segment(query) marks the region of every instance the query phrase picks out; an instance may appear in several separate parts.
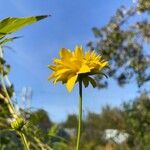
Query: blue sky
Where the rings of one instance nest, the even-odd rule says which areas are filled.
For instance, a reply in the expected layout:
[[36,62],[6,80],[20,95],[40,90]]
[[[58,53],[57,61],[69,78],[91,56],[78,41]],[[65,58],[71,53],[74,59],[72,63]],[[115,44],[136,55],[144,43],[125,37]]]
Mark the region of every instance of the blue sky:
[[[17,96],[20,97],[20,92],[23,87],[32,87],[33,93],[31,104],[34,109],[41,108],[45,109],[49,114],[51,119],[58,122],[65,120],[67,113],[74,113],[78,112],[77,108],[78,104],[78,88],[76,86],[72,93],[68,93],[64,85],[59,84],[54,86],[52,83],[47,81],[47,78],[51,72],[48,70],[47,65],[52,62],[53,58],[58,56],[59,49],[62,47],[73,49],[76,44],[85,46],[87,42],[94,39],[91,29],[93,26],[101,27],[105,25],[118,7],[122,5],[128,6],[132,4],[132,1],[126,0],[114,0],[116,1],[108,0],[78,0],[74,1],[66,0],[20,0],[6,0],[1,2],[0,9],[0,18],[2,19],[9,16],[16,17],[21,17],[46,14],[51,14],[52,16],[26,28],[25,28],[15,34],[24,37],[9,44],[13,49],[15,51],[6,50],[5,54],[7,61],[11,64],[12,68],[9,78],[15,85]],[[110,81],[111,83],[107,90],[98,90],[91,87],[84,89],[84,96],[83,100],[84,114],[88,111],[100,112],[102,106],[109,104],[116,106],[120,106],[122,102],[134,98],[138,94],[136,86],[133,82],[124,88],[118,87],[114,81]]]

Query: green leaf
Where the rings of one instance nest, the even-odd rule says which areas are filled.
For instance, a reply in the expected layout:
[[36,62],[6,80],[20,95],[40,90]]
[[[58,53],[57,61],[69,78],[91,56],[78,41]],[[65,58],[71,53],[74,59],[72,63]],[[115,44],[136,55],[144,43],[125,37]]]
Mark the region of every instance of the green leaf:
[[43,15],[41,16],[36,16],[21,18],[16,18],[10,17],[0,21],[0,38],[2,38],[9,34],[10,34],[17,31],[18,30],[26,26],[34,23],[38,21],[48,17],[48,15]]
[[9,74],[9,73],[11,69],[10,65],[7,64],[5,67],[3,74],[4,76]]
[[89,84],[89,80],[87,78],[83,78],[83,83],[86,89],[86,86],[87,88]]
[[7,128],[9,129],[5,129],[1,130],[1,133],[9,132],[13,132],[15,130],[13,129],[9,128],[11,129]]
[[55,142],[53,145],[53,149],[56,150],[67,150],[68,149],[67,144],[60,142]]
[[52,136],[56,136],[58,132],[59,128],[57,125],[53,125],[51,129],[49,131],[48,135]]
[[107,78],[109,77],[104,73],[99,73],[102,75],[106,77]]
[[93,87],[94,89],[97,85],[97,84],[95,80],[93,78],[89,77],[88,78],[89,81]]
[[3,65],[7,62],[1,57],[0,58],[0,64]]
[[4,45],[4,44],[14,40],[20,38],[19,36],[17,37],[5,38],[4,40],[0,41],[0,44],[1,46]]

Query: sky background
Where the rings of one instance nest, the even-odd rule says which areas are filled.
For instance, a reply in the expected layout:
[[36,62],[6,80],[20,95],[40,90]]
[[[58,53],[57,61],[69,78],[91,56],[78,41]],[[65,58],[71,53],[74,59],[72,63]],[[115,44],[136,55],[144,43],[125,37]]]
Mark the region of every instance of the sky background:
[[[65,86],[60,84],[54,85],[50,82],[46,81],[51,72],[46,66],[51,63],[54,57],[58,57],[58,53],[60,48],[64,47],[72,49],[77,45],[83,45],[84,48],[88,42],[95,39],[91,30],[93,26],[100,27],[104,26],[109,21],[110,17],[114,14],[116,9],[122,5],[129,6],[133,5],[132,0],[87,0],[77,0],[75,1],[65,0],[6,0],[1,2],[0,9],[0,19],[10,16],[15,17],[23,17],[35,15],[51,14],[51,17],[48,18],[25,28],[16,33],[15,35],[24,37],[9,44],[14,50],[5,49],[5,56],[7,60],[11,65],[12,69],[9,77],[12,83],[14,83],[17,97],[19,102],[21,92],[23,87],[32,87],[33,95],[31,102],[31,107],[35,110],[38,108],[43,108],[48,112],[51,119],[56,122],[65,121],[67,113],[77,113],[78,99],[78,86],[75,87],[72,93],[68,93]],[[132,99],[138,95],[136,84],[133,82],[124,88],[120,88],[114,81],[110,80],[110,87],[106,90],[100,90],[89,87],[83,90],[84,95],[83,99],[84,115],[89,111],[100,112],[101,108],[107,104],[114,106],[121,106],[122,102]]]

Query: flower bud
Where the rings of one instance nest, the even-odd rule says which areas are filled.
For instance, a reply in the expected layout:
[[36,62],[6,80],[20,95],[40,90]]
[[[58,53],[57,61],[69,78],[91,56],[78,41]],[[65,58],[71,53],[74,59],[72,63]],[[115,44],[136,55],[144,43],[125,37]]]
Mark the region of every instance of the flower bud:
[[25,124],[25,122],[23,118],[19,117],[16,119],[16,120],[11,123],[11,127],[15,130],[16,130],[20,131],[23,127]]

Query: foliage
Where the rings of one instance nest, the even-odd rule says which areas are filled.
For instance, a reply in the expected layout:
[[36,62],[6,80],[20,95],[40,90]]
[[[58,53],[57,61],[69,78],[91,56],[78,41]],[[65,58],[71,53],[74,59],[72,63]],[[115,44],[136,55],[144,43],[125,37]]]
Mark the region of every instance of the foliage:
[[70,114],[67,116],[67,120],[63,123],[62,124],[63,127],[66,128],[76,128],[77,126],[78,119],[76,115],[77,114]]
[[[150,10],[150,1],[148,0],[139,0],[139,2],[136,7],[131,7],[128,9],[123,6],[116,11],[115,15],[111,17],[110,21],[104,27],[100,28],[94,27],[93,30],[96,39],[93,43],[92,41],[87,44],[90,49],[92,50],[94,49],[101,54],[108,60],[110,60],[111,67],[109,71],[108,69],[106,74],[107,74],[118,82],[118,84],[122,86],[127,83],[131,80],[135,79],[137,83],[138,87],[142,85],[146,82],[150,81],[149,69],[150,63],[150,57],[149,52],[145,52],[145,44],[149,44],[150,40],[150,34],[149,30],[150,24],[147,15],[143,13],[145,12],[149,12]],[[109,83],[105,80],[99,75],[96,78],[99,83],[99,88],[107,87]],[[137,19],[140,11],[141,15],[143,15],[143,19]]]
[[150,4],[149,0],[139,0],[138,3],[138,8],[137,6],[138,11],[142,12],[146,12],[146,10],[149,14],[150,12]]
[[138,142],[140,145],[141,149],[144,149],[144,145],[145,145],[149,144],[148,140],[150,137],[150,133],[149,135],[150,129],[150,99],[148,95],[144,93],[140,96],[141,97],[136,98],[136,100],[132,102],[128,103],[124,103],[124,111],[125,111],[124,115],[126,123],[126,128],[127,132],[129,132],[131,136],[133,141],[132,142],[133,146],[136,147]]
[[[144,93],[143,92],[140,96],[131,101],[125,102],[123,103],[123,107],[121,108],[113,108],[109,106],[105,106],[102,110],[102,112],[98,113],[89,112],[86,118],[83,122],[84,126],[82,133],[81,142],[81,148],[84,150],[84,149],[89,150],[105,149],[105,147],[109,147],[112,143],[116,150],[127,149],[138,150],[136,149],[148,150],[150,147],[149,141],[150,137],[149,130],[150,132],[150,121],[149,123],[150,117],[150,98],[148,94]],[[106,140],[104,137],[104,133],[106,129],[114,129],[124,133],[130,134],[126,142],[119,144],[112,140],[110,145],[110,141]],[[68,125],[68,119],[63,123],[64,127],[66,122],[67,128],[73,128],[71,122],[71,118]],[[69,147],[73,146],[73,141],[69,144]],[[75,141],[75,136],[71,139]],[[73,118],[72,121],[74,122]],[[70,118],[70,116],[67,117]]]
[[[119,85],[123,85],[127,83],[132,79],[135,78],[139,87],[150,80],[149,70],[150,62],[150,57],[149,53],[145,53],[144,44],[150,44],[150,24],[148,19],[137,20],[136,18],[139,13],[145,18],[150,14],[150,4],[149,0],[139,0],[137,6],[127,9],[123,6],[117,10],[115,15],[111,19],[107,25],[101,28],[93,28],[94,34],[98,41],[94,42],[89,42],[88,45],[92,50],[95,49],[104,56],[105,60],[110,60],[111,68],[105,73],[118,81]],[[10,85],[3,81],[9,73],[11,68],[7,63],[3,57],[3,50],[1,50],[0,57],[0,74],[1,78],[0,87],[0,149],[4,150],[11,149],[19,150],[24,148],[22,137],[23,135],[27,140],[30,149],[37,150],[73,150],[75,147],[76,135],[77,117],[75,114],[69,115],[65,122],[57,124],[51,121],[46,111],[40,109],[34,112],[30,112],[21,109],[18,111],[15,110],[15,104],[12,98],[14,93],[14,86]],[[85,120],[83,120],[83,127],[81,139],[81,149],[86,150],[102,150],[112,148],[118,150],[136,149],[149,150],[150,146],[149,142],[150,138],[150,98],[147,93],[143,93],[132,101],[124,103],[122,108],[114,108],[109,106],[105,106],[100,113],[89,112]],[[21,18],[7,18],[0,21],[0,48],[1,46],[19,37],[7,37],[12,33],[24,27],[47,17],[48,16],[33,16],[35,17]],[[130,134],[129,137],[124,143],[119,144],[111,139],[106,141],[104,134],[106,129],[113,129]],[[99,81],[99,87],[106,87],[108,83],[104,80],[102,80],[102,75],[97,75],[96,79]],[[135,21],[129,21],[134,18]]]
[[11,34],[24,27],[37,22],[38,21],[39,21],[49,16],[45,15],[42,15],[44,16],[35,16],[23,18],[17,18],[9,17],[5,19],[1,20],[0,21],[0,45],[4,45],[4,44],[17,38],[19,37],[14,37],[6,38],[7,35]]
[[[34,17],[20,18],[7,18],[3,20],[0,21],[0,80],[0,109],[2,113],[0,113],[0,119],[1,123],[0,126],[1,132],[0,136],[1,142],[0,140],[3,149],[20,149],[20,146],[21,148],[23,143],[25,149],[28,150],[30,146],[32,148],[36,146],[36,150],[37,148],[52,149],[41,141],[44,139],[40,139],[37,135],[37,133],[40,133],[40,129],[39,129],[32,123],[27,122],[26,118],[21,114],[21,110],[19,113],[16,109],[15,111],[14,102],[12,101],[12,97],[14,93],[13,85],[7,84],[8,80],[9,82],[7,75],[9,74],[10,70],[10,65],[7,64],[3,57],[3,51],[1,48],[4,44],[10,41],[15,39],[17,37],[6,38],[7,35],[12,33],[26,26],[36,22],[47,17],[48,16],[32,16]],[[34,145],[33,140],[36,141],[37,145]],[[28,137],[29,141],[26,141]],[[7,82],[4,80],[7,79]],[[31,127],[32,125],[32,129],[31,131]]]

